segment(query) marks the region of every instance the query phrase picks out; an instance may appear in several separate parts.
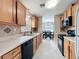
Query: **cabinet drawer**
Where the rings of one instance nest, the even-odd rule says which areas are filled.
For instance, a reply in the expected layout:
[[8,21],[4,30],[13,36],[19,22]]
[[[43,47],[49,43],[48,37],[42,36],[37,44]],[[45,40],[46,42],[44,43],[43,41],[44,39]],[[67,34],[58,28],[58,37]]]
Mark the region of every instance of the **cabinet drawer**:
[[13,56],[13,59],[21,59],[21,53],[17,54],[14,58]]
[[13,50],[11,52],[13,56],[13,57],[19,53],[21,52],[21,47],[18,47]]
[[21,55],[21,47],[20,46],[16,48],[9,52],[3,56],[1,57],[4,59],[14,59],[14,56],[15,58],[18,54]]

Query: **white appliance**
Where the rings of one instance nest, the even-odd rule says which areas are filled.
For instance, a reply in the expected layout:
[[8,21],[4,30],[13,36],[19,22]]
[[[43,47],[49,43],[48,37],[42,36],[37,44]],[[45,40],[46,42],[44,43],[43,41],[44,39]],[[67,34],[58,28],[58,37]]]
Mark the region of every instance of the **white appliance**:
[[76,21],[76,59],[79,59],[79,9],[78,9]]

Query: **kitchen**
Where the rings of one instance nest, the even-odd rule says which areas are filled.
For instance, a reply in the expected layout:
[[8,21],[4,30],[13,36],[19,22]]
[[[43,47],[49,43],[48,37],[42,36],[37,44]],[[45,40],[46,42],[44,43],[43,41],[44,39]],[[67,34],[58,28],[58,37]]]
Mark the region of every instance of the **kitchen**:
[[[49,0],[49,1],[47,1],[47,4],[44,4],[46,2],[46,0],[39,1],[39,0],[36,1],[36,0],[34,0],[34,2],[30,0],[27,0],[25,1],[25,0],[0,0],[0,59],[32,59],[33,57],[35,57],[35,55],[36,55],[36,57],[40,57],[36,55],[42,44],[43,43],[42,33],[44,28],[44,32],[47,29],[43,27],[43,29],[42,29],[42,20],[45,20],[46,23],[46,19],[48,19],[47,22],[52,24],[47,24],[45,23],[46,25],[48,25],[47,30],[50,30],[53,31],[53,34],[54,34],[54,38],[51,39],[51,41],[53,41],[53,44],[55,43],[55,45],[54,46],[56,46],[58,50],[60,53],[65,59],[79,59],[79,53],[78,52],[79,52],[79,44],[78,43],[79,43],[79,41],[78,41],[78,32],[79,30],[78,30],[78,25],[79,25],[78,16],[79,16],[79,7],[78,6],[79,6],[79,0],[67,0],[67,1],[64,1],[62,0],[60,1],[60,0],[59,1],[60,2],[63,1],[62,3],[58,3],[57,1],[54,1],[56,4],[53,3],[53,0]],[[54,8],[54,10],[50,8],[56,6],[57,3],[59,4],[57,5],[58,7]],[[50,27],[54,27],[54,30],[51,30],[51,29],[53,29],[53,28],[50,29]],[[49,9],[45,9],[45,8],[49,8]],[[52,48],[49,49],[54,50]],[[54,59],[56,59],[56,55]],[[53,6],[51,6],[52,4],[53,3]],[[49,52],[49,50],[46,51]],[[44,56],[44,59],[46,56]],[[54,57],[51,57],[51,59]],[[32,3],[30,3],[31,1]],[[50,4],[50,6],[48,6]],[[39,9],[38,7],[40,7]],[[53,10],[53,12],[51,12]],[[50,20],[49,22],[48,20]],[[61,13],[60,10],[61,10]],[[41,47],[44,48],[44,47]],[[50,55],[50,54],[47,54]],[[40,59],[40,58],[37,58]],[[47,58],[50,59],[50,58]],[[37,3],[35,4],[35,3]],[[32,5],[34,5],[32,6]],[[63,5],[65,5],[63,6]],[[34,8],[36,8],[34,9]],[[52,15],[52,14],[54,14]],[[47,56],[47,57],[49,57]],[[39,3],[40,2],[40,3]],[[50,3],[51,3],[51,4]],[[50,7],[51,6],[51,7]],[[60,7],[59,7],[60,6]],[[59,7],[59,8],[58,7]],[[47,14],[47,15],[46,15]],[[46,15],[46,16],[45,16]],[[52,25],[53,24],[53,25]],[[44,25],[45,26],[45,25]],[[50,27],[49,27],[50,26]],[[45,50],[45,49],[44,49]],[[43,51],[42,51],[43,52]],[[40,52],[39,52],[40,53]],[[54,52],[53,52],[54,53]],[[39,55],[39,54],[38,54]],[[42,54],[41,54],[42,55]]]

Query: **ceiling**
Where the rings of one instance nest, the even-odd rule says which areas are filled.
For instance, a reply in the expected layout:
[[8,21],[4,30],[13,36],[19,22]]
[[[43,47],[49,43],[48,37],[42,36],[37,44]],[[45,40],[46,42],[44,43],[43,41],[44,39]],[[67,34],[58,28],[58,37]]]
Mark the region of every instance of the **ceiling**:
[[47,2],[45,1],[47,0],[21,0],[24,5],[29,9],[30,13],[34,14],[32,15],[42,16],[48,13],[53,13],[55,15],[59,14],[63,12],[64,12],[64,9],[65,11],[68,6],[69,5],[75,1],[76,0],[58,0],[59,2],[58,3],[54,8],[50,9],[50,10],[43,7],[41,9],[40,4]]

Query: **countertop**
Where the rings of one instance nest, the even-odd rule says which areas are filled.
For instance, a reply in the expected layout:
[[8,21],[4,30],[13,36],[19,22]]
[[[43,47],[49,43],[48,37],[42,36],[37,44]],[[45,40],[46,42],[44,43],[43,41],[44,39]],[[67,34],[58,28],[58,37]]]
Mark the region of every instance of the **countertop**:
[[[34,35],[30,36],[25,36],[17,35],[10,37],[8,37],[0,38],[0,56],[1,56],[7,53],[13,49],[17,47],[27,41],[35,37],[41,33],[35,33]],[[2,40],[1,41],[1,39],[2,39]]]
[[65,38],[72,42],[76,43],[76,37],[68,37],[64,36],[64,38]]

